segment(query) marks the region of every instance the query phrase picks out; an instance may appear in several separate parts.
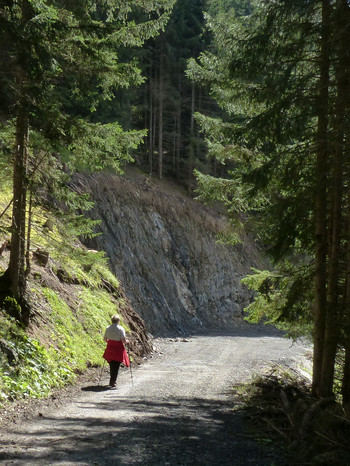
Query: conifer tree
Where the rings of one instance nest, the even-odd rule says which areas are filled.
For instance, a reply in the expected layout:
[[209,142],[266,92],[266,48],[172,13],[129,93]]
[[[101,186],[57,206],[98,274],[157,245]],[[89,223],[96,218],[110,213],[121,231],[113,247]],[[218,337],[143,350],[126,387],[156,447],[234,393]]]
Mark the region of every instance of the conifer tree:
[[[119,61],[118,56],[122,47],[138,46],[164,28],[173,2],[169,0],[159,0],[149,4],[139,0],[120,1],[115,0],[62,2],[27,0],[20,1],[12,0],[2,3],[0,10],[1,49],[0,54],[2,63],[1,74],[2,91],[0,100],[7,104],[4,112],[8,124],[14,124],[13,206],[10,264],[7,273],[13,295],[20,300],[24,297],[26,287],[25,266],[25,248],[28,180],[30,166],[35,166],[30,134],[36,131],[46,140],[48,145],[59,147],[69,163],[96,169],[108,166],[118,167],[123,158],[128,158],[129,148],[136,146],[144,136],[144,132],[124,132],[116,121],[106,124],[92,123],[91,113],[101,100],[110,99],[117,88],[129,86],[133,82],[141,82],[140,72],[134,61]],[[138,22],[133,16],[135,11],[144,11],[143,20]]]
[[[235,213],[238,220],[243,218],[240,212],[255,210],[251,220],[258,221],[256,232],[268,247],[268,252],[278,268],[272,273],[259,272],[254,278],[260,297],[249,309],[258,318],[265,314],[274,322],[291,320],[307,327],[310,320],[314,342],[313,393],[318,396],[332,396],[336,354],[349,340],[347,288],[349,264],[346,252],[349,243],[348,190],[349,165],[347,129],[349,125],[349,73],[348,30],[350,7],[347,1],[331,2],[327,0],[309,2],[266,0],[259,2],[253,15],[229,15],[207,18],[216,40],[216,51],[203,53],[197,62],[190,61],[189,72],[196,81],[210,83],[212,93],[227,114],[224,122],[197,116],[208,136],[209,148],[221,162],[234,161],[235,167],[228,179],[215,179],[199,174],[203,198],[215,198],[227,203],[230,214]],[[348,358],[344,366],[343,401],[349,410]]]
[[163,33],[158,37],[147,42],[143,52],[143,70],[147,79],[141,92],[139,103],[145,107],[143,126],[149,128],[149,137],[146,143],[143,167],[161,177],[164,175],[176,177],[181,183],[188,184],[189,176],[190,153],[193,148],[195,162],[201,157],[196,152],[196,139],[198,135],[194,128],[196,124],[192,118],[191,114],[193,102],[197,110],[200,104],[200,97],[196,87],[185,75],[186,61],[189,57],[197,55],[202,50],[207,39],[203,34],[203,14],[204,2],[200,0],[193,1],[185,0],[178,0],[175,5],[169,21]]

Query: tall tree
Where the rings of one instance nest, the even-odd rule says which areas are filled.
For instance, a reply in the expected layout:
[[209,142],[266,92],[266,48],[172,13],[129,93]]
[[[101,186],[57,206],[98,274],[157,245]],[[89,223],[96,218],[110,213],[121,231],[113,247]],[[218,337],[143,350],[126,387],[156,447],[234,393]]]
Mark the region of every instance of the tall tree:
[[329,55],[330,43],[330,4],[329,0],[323,0],[322,5],[322,16],[320,50],[320,72],[318,98],[318,120],[316,136],[316,181],[317,189],[315,195],[315,291],[314,314],[314,336],[313,340],[314,346],[313,369],[313,394],[318,396],[321,392],[321,380],[323,360],[323,353],[325,336],[326,314],[326,289],[327,265],[327,172],[329,152],[328,135],[328,119],[330,71],[330,59]]
[[[106,124],[92,123],[91,113],[101,100],[110,99],[117,88],[129,86],[133,82],[141,82],[140,72],[133,60],[125,61],[118,60],[118,55],[122,47],[140,46],[146,40],[158,33],[165,25],[173,2],[169,0],[159,0],[149,5],[141,0],[90,2],[68,0],[63,2],[27,0],[20,1],[12,0],[2,3],[0,11],[1,41],[2,49],[0,55],[2,62],[10,66],[2,67],[1,81],[5,82],[4,91],[12,91],[11,97],[2,95],[1,100],[9,104],[5,111],[7,118],[14,118],[15,142],[13,173],[13,206],[11,252],[7,275],[13,295],[20,300],[24,297],[26,287],[25,270],[25,252],[28,164],[33,162],[29,149],[29,132],[37,130],[52,143],[62,142],[69,150],[64,152],[72,164],[75,160],[92,168],[111,166],[118,168],[120,160],[127,157],[129,148],[136,146],[144,136],[144,132],[124,133],[117,122]],[[135,19],[135,11],[141,10],[146,14],[140,22]]]
[[[186,185],[189,180],[189,165],[196,163],[190,162],[191,138],[191,119],[193,87],[197,87],[185,76],[186,61],[190,56],[195,56],[202,50],[207,39],[202,30],[203,26],[203,12],[204,4],[203,0],[190,1],[186,0],[177,0],[168,24],[163,33],[155,39],[148,41],[145,45],[142,63],[144,73],[147,79],[144,85],[146,89],[146,108],[144,113],[145,121],[139,124],[148,127],[151,135],[146,146],[143,167],[150,172],[156,167],[159,176],[173,176]],[[198,99],[193,102],[198,110]],[[140,97],[144,102],[144,93]],[[193,130],[193,134],[199,135]]]
[[[313,392],[319,396],[332,395],[336,353],[344,339],[348,341],[349,328],[342,325],[348,318],[346,291],[348,265],[345,252],[348,241],[348,199],[346,194],[349,172],[348,143],[345,134],[349,124],[349,109],[348,88],[350,80],[348,46],[349,2],[341,0],[333,2],[326,0],[306,2],[298,0],[283,1],[267,0],[258,3],[252,15],[233,13],[228,24],[228,15],[208,18],[217,48],[200,56],[198,62],[190,61],[189,72],[197,82],[209,82],[213,94],[227,115],[224,122],[198,117],[208,136],[209,148],[220,161],[234,160],[235,168],[228,180],[214,180],[199,174],[204,196],[225,200],[231,215],[234,211],[239,220],[242,209],[254,210],[253,221],[259,220],[258,234],[269,246],[268,252],[278,268],[274,273],[257,273],[260,299],[251,308],[257,317],[266,312],[272,321],[291,320],[305,323],[313,308],[312,330],[314,342]],[[350,396],[344,377],[343,398],[348,400]],[[310,294],[311,279],[315,290]],[[348,375],[347,362],[343,371]]]

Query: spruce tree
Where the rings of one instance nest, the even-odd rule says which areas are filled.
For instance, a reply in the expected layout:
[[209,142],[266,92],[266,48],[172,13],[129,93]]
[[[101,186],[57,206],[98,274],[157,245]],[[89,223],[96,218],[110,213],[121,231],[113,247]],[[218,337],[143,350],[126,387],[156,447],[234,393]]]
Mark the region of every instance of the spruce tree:
[[[24,297],[26,287],[25,266],[25,249],[28,177],[30,170],[37,163],[34,159],[36,152],[31,146],[31,133],[36,132],[47,140],[48,145],[60,150],[69,163],[96,169],[110,166],[118,168],[121,161],[129,157],[129,149],[136,146],[144,136],[144,132],[124,132],[116,121],[105,125],[91,120],[91,114],[101,100],[111,99],[116,88],[129,86],[133,82],[141,82],[140,72],[134,60],[120,61],[118,57],[121,48],[127,46],[138,46],[164,28],[173,2],[165,0],[153,1],[151,5],[139,0],[91,2],[75,1],[65,1],[61,2],[24,0],[19,2],[13,0],[3,4],[0,10],[1,44],[0,56],[2,61],[1,81],[3,85],[0,100],[6,103],[4,114],[8,125],[14,124],[13,203],[11,254],[7,275],[13,295],[20,300]],[[135,11],[144,11],[143,20],[139,22],[133,17]]]
[[[146,80],[140,91],[137,106],[143,105],[144,111],[144,122],[140,123],[149,129],[149,135],[145,149],[143,167],[161,177],[165,175],[177,178],[179,182],[188,185],[189,179],[190,165],[196,166],[197,162],[201,155],[197,149],[199,145],[198,141],[201,137],[196,130],[196,124],[192,117],[192,103],[197,110],[200,105],[205,106],[200,100],[200,96],[197,87],[185,76],[186,62],[189,57],[198,55],[204,48],[207,38],[203,32],[204,18],[203,14],[204,2],[200,0],[193,1],[183,0],[178,0],[175,5],[168,24],[162,34],[146,43],[142,56],[142,65]],[[190,162],[190,155],[192,151],[194,159]]]
[[[275,322],[292,319],[295,324],[311,319],[314,348],[313,393],[318,396],[332,395],[336,354],[349,337],[347,302],[348,265],[346,251],[349,242],[348,229],[349,224],[347,191],[349,170],[347,129],[349,125],[349,65],[348,44],[349,4],[345,1],[331,2],[327,0],[310,2],[266,0],[258,3],[252,15],[237,15],[235,10],[228,15],[207,18],[215,38],[216,50],[202,54],[197,61],[190,61],[188,73],[198,82],[210,83],[212,93],[226,113],[224,121],[213,120],[203,116],[197,116],[208,136],[209,148],[223,164],[233,159],[235,166],[229,179],[218,180],[199,174],[203,197],[225,200],[231,214],[242,220],[241,211],[255,211],[249,217],[257,226],[256,232],[266,245],[270,257],[278,268],[272,273],[257,273],[256,280],[260,297],[250,310],[259,317],[263,311]],[[349,393],[348,359],[344,366],[343,395],[344,405],[348,404]]]

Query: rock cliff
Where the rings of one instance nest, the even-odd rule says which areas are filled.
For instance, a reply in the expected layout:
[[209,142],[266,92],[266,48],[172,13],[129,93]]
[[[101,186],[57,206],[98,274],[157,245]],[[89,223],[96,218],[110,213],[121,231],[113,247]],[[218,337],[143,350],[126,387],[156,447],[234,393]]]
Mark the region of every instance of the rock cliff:
[[97,229],[102,234],[85,242],[88,247],[105,251],[110,261],[110,267],[119,279],[134,309],[142,317],[149,332],[155,336],[179,335],[211,328],[232,328],[242,321],[243,309],[251,299],[251,294],[239,281],[259,260],[259,254],[253,243],[247,239],[244,243],[234,246],[224,245],[217,243],[217,234],[224,228],[225,220],[212,210],[176,191],[172,192],[140,175],[131,177],[102,173],[86,177],[80,176],[76,181],[84,191],[90,193],[96,205],[90,213],[92,218],[101,219],[101,224]]

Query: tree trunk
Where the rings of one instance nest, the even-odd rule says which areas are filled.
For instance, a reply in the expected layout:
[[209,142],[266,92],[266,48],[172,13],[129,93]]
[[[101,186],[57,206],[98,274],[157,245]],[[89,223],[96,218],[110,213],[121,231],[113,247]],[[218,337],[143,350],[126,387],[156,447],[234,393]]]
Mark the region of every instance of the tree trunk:
[[[349,418],[350,414],[350,187],[348,187],[348,201],[347,224],[347,256],[346,275],[345,302],[345,312],[343,324],[344,332],[344,342],[345,358],[343,370],[342,389],[342,400],[345,413]],[[350,132],[348,129],[347,147],[350,148]]]
[[[350,187],[348,184],[347,209],[347,248],[346,279],[345,306],[342,327],[344,330],[344,338],[345,360],[343,371],[342,390],[343,405],[346,415],[350,418]],[[344,56],[344,71],[345,115],[345,121],[348,122],[350,118],[350,52],[348,46],[350,42],[350,32],[349,27],[344,27],[342,41]],[[344,159],[347,163],[347,178],[350,179],[350,127],[347,122],[344,129]],[[345,0],[342,3],[344,10],[341,16],[345,25],[350,25],[350,7]]]
[[181,131],[182,127],[182,117],[181,119],[182,113],[182,84],[181,77],[179,77],[179,82],[178,86],[179,98],[177,104],[177,123],[176,146],[176,178],[180,180],[180,169],[181,149],[182,135]]
[[315,223],[315,262],[316,266],[315,275],[315,292],[314,313],[313,317],[314,329],[313,339],[314,347],[312,392],[316,396],[320,396],[320,389],[322,372],[324,341],[326,314],[326,273],[327,251],[327,175],[328,147],[328,102],[329,98],[328,94],[329,90],[329,25],[330,5],[329,0],[322,0],[322,27],[320,61],[320,72],[318,106],[318,125],[316,145],[317,156],[316,167]]
[[[320,395],[324,397],[329,397],[333,392],[333,383],[336,354],[339,336],[339,327],[340,323],[339,319],[340,307],[339,285],[341,278],[340,249],[341,231],[342,178],[342,171],[343,167],[342,160],[342,153],[343,147],[339,145],[340,140],[338,139],[334,152],[333,191],[333,197],[331,221],[330,229],[332,233],[331,238],[329,261],[328,280],[327,307],[325,326],[325,332],[322,367],[322,373],[320,391]],[[337,99],[339,102],[339,94]]]
[[[195,144],[196,148],[196,156],[197,160],[201,160],[200,145],[201,138],[200,133],[200,128],[198,124],[197,123],[195,132],[196,142]],[[198,99],[197,108],[199,112],[202,107],[202,102],[201,104],[202,98],[202,93],[201,89],[198,89]]]
[[189,150],[188,173],[188,194],[191,198],[192,194],[192,178],[193,174],[194,152],[194,122],[195,100],[195,88],[194,83],[192,83],[191,96],[191,104],[190,127],[190,135]]
[[[29,42],[26,41],[19,50],[17,58],[18,64],[18,70],[16,82],[17,99],[16,104],[17,109],[16,116],[16,126],[15,143],[13,165],[13,205],[12,216],[11,237],[10,258],[7,272],[10,282],[10,288],[15,298],[19,301],[23,300],[26,288],[25,263],[26,227],[27,176],[28,153],[29,131],[29,118],[27,105],[29,82],[30,82],[28,66],[30,62],[31,51]],[[31,4],[29,0],[24,0],[21,2],[22,22],[22,27],[25,28],[33,15]]]
[[30,252],[31,246],[31,233],[32,225],[33,203],[33,193],[31,189],[29,197],[28,218],[28,220],[26,246],[26,266],[25,275],[26,277],[30,274],[31,268]]
[[177,120],[176,111],[174,117],[173,129],[173,133],[172,152],[172,171],[175,176],[176,170],[176,146],[177,128]]
[[328,299],[325,335],[324,353],[323,357],[321,391],[322,396],[329,397],[333,392],[333,384],[336,354],[339,340],[341,321],[341,308],[343,304],[340,294],[340,284],[342,280],[341,247],[341,240],[344,235],[342,228],[343,177],[344,165],[343,157],[344,145],[345,116],[346,88],[346,46],[343,38],[346,25],[343,24],[345,12],[342,4],[344,0],[338,0],[336,6],[335,38],[336,43],[333,48],[337,51],[336,78],[337,93],[335,107],[335,132],[333,158],[332,216],[330,252],[329,262]]
[[163,118],[164,96],[164,49],[163,42],[162,39],[160,43],[159,72],[159,107],[158,130],[158,174],[160,180],[163,176]]
[[149,155],[148,159],[149,171],[150,176],[152,176],[153,172],[153,166],[154,146],[154,122],[153,124],[154,116],[154,105],[153,101],[154,89],[153,90],[154,83],[152,75],[152,67],[151,65],[150,72],[149,95]]
[[16,133],[14,157],[13,186],[13,199],[12,228],[10,258],[8,272],[11,290],[15,298],[19,300],[23,298],[26,288],[25,265],[26,222],[27,173],[28,147],[29,130],[28,117],[25,110],[21,106],[18,110],[16,125]]

